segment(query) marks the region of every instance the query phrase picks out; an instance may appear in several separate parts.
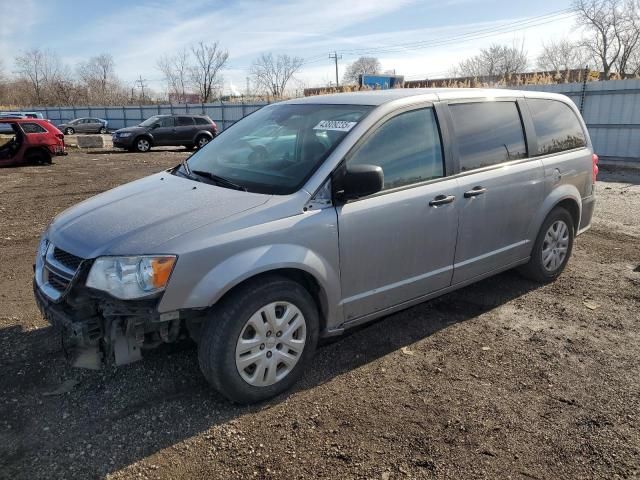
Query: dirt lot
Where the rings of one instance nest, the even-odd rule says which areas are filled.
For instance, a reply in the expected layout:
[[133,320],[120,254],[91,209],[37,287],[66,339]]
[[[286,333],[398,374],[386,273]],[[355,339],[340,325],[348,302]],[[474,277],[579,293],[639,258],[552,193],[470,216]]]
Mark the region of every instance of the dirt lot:
[[0,169],[0,478],[21,478],[337,478],[401,479],[406,478],[631,478],[640,474],[640,172],[602,173],[599,188],[600,197],[593,229],[579,238],[568,269],[556,283],[541,287],[510,272],[384,319],[321,347],[308,373],[296,390],[261,406],[239,408],[228,403],[207,387],[198,369],[195,349],[189,345],[167,348],[150,354],[144,361],[113,371],[98,372],[69,369],[48,334],[49,330],[38,313],[31,292],[32,261],[40,232],[55,214],[89,196],[177,163],[187,153],[166,151],[146,154],[73,154],[47,167]]

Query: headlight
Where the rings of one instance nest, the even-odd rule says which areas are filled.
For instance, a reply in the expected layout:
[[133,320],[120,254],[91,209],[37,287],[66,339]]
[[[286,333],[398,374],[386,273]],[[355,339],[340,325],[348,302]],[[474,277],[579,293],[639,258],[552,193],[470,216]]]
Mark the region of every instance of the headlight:
[[47,235],[43,235],[40,241],[38,248],[37,254],[38,258],[43,259],[46,255],[49,244],[49,242],[46,236]]
[[176,261],[176,256],[130,256],[126,257],[100,257],[95,260],[87,279],[86,286],[104,291],[117,298],[124,299],[135,299],[151,295],[164,290],[167,284]]
[[131,132],[122,132],[117,134],[119,135],[117,136],[122,137],[127,137],[131,136]]

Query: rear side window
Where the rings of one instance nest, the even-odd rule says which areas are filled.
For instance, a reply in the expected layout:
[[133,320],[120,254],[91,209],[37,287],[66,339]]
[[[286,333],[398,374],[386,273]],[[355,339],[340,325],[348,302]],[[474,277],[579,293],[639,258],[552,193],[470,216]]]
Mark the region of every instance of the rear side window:
[[194,122],[193,117],[182,116],[178,116],[180,117],[177,117],[177,126],[190,126],[194,125]]
[[383,170],[384,174],[384,190],[396,188],[417,183],[444,176],[443,158],[440,137],[434,112],[432,108],[427,108],[403,113],[390,119],[381,126],[364,142],[347,162],[348,165],[363,164],[379,165]]
[[195,121],[197,125],[210,125],[211,123],[212,122],[208,119],[203,117],[194,117]]
[[21,124],[22,130],[26,133],[45,133],[47,132],[44,128],[37,124],[33,123],[23,123]]
[[476,103],[453,104],[449,106],[452,115],[459,153],[460,169],[466,171],[489,166],[527,157],[527,153],[524,133],[519,111],[516,102],[480,102]]
[[538,148],[538,155],[545,155],[586,146],[586,138],[577,116],[569,106],[559,101],[543,99],[526,99],[532,116],[537,138]]

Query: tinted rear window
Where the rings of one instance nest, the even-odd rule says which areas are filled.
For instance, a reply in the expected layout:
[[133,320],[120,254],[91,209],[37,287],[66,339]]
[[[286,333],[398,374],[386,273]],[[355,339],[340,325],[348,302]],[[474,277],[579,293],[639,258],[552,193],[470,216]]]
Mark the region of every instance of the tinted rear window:
[[526,99],[532,116],[538,143],[538,155],[545,155],[586,146],[586,137],[577,117],[573,110],[567,105],[559,101],[543,99]]
[[193,117],[179,116],[181,117],[177,117],[177,125],[180,126],[187,126],[194,125],[194,121]]
[[487,102],[456,104],[450,105],[459,153],[461,171],[466,171],[493,165],[517,159],[526,158],[527,153],[523,128],[518,108],[516,102]]

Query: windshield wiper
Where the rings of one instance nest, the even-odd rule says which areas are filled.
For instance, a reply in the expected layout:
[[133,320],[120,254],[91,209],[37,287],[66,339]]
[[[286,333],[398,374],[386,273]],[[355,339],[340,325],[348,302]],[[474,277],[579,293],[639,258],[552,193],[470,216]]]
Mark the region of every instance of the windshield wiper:
[[211,180],[217,184],[221,186],[238,190],[247,191],[247,188],[233,182],[225,178],[212,173],[207,171],[197,170],[193,170],[191,173]]

